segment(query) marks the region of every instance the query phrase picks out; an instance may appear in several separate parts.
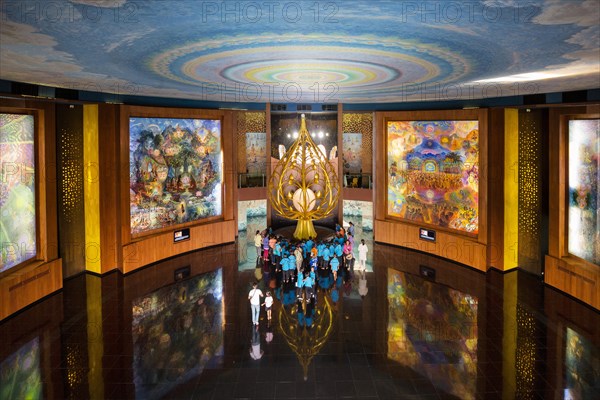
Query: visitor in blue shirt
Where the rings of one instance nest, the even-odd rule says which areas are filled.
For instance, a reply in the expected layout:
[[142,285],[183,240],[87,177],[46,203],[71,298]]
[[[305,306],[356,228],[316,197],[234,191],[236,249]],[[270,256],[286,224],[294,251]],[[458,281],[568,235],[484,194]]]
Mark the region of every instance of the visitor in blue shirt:
[[304,283],[303,273],[299,271],[296,283],[296,295],[299,299],[301,296]]
[[339,267],[339,261],[337,257],[333,257],[330,262],[330,266],[333,274],[333,278],[334,282],[335,282],[337,278],[337,274]]
[[283,272],[283,277],[282,279],[284,283],[287,283],[289,280],[289,258],[282,258],[281,261],[281,268]]
[[289,275],[288,276],[288,280],[293,280],[294,275],[293,274],[294,271],[296,267],[296,257],[292,254],[291,253],[288,257],[288,271]]
[[325,269],[329,268],[329,263],[331,254],[330,251],[331,250],[327,247],[325,245],[322,251],[323,256],[322,257],[323,261],[322,262],[322,267]]
[[313,278],[309,275],[304,278],[304,286],[306,294],[306,298],[308,299],[312,299],[314,295],[314,282]]

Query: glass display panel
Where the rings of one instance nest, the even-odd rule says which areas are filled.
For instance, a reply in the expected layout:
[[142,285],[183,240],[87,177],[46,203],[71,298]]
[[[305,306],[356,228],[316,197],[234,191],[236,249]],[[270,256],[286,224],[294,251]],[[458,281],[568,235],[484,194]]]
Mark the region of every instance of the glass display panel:
[[222,211],[222,165],[221,120],[158,118],[129,118],[130,138],[130,216],[131,234],[137,234],[220,215]]
[[23,262],[36,256],[36,239],[37,235],[36,228],[35,174],[34,117],[30,115],[0,113],[0,241],[1,245],[0,254],[0,272],[7,270]]
[[473,234],[478,233],[479,169],[479,121],[388,121],[387,126],[387,207],[389,216],[397,217],[420,224],[424,223]]
[[600,181],[600,119],[592,119],[590,120],[569,120],[569,184],[568,221],[568,251],[572,254],[600,266],[600,204],[598,200]]

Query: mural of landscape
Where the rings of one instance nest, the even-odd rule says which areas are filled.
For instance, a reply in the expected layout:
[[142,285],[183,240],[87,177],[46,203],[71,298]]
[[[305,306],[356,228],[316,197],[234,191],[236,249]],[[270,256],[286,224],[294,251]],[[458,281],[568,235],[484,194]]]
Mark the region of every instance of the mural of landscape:
[[569,120],[569,185],[568,248],[570,253],[600,266],[600,204],[599,200],[600,178],[600,119],[593,119],[589,120]]
[[39,338],[35,338],[24,345],[18,350],[0,363],[0,399],[28,399],[35,400],[43,398],[43,388],[41,376],[40,361],[40,353]]
[[4,271],[34,257],[36,253],[35,171],[34,124],[34,119],[33,115],[11,114],[0,113],[0,120],[0,243],[2,244],[0,252],[0,272]]
[[221,120],[147,118],[130,118],[130,199],[131,233],[136,234],[222,214],[222,173]]
[[478,121],[390,121],[387,125],[387,157],[388,215],[408,220],[452,229],[473,234],[478,233],[479,168],[479,138]]
[[343,169],[344,173],[358,173],[362,171],[362,133],[343,133]]
[[566,330],[565,365],[565,399],[591,399],[597,397],[598,390],[600,390],[600,355],[598,349],[592,341],[581,335],[567,326]]
[[412,369],[429,379],[435,387],[461,399],[474,399],[476,394],[477,364],[477,346],[478,342],[477,321],[478,298],[422,278],[388,268],[388,300],[389,308],[388,331],[388,357]]
[[266,133],[246,133],[246,150],[247,160],[246,164],[248,173],[253,174],[266,174]]
[[222,270],[218,269],[160,289],[150,294],[134,300],[132,305],[133,321],[132,325],[134,356],[133,367],[136,399],[155,399],[164,397],[173,388],[201,374],[205,368],[222,365],[223,351],[223,325]]

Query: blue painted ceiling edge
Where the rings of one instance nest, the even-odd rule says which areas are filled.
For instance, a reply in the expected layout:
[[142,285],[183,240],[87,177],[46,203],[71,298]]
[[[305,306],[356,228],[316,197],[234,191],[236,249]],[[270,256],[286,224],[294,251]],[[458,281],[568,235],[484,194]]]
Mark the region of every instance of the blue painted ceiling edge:
[[[502,107],[546,106],[563,104],[580,103],[600,103],[600,88],[570,92],[562,92],[538,94],[533,96],[516,96],[496,97],[481,99],[386,103],[340,103],[344,111],[392,111],[415,110],[433,110],[475,108]],[[224,109],[257,111],[266,109],[267,103],[241,102],[223,102],[168,98],[147,96],[118,95],[106,93],[83,91],[70,91],[70,98],[62,98],[58,95],[60,88],[38,86],[35,97],[46,99],[76,103],[107,103],[163,107],[197,108],[202,109]],[[313,112],[327,111],[329,107],[338,105],[338,103],[275,103],[285,106],[285,111],[298,111],[299,105],[306,106]],[[13,96],[23,94],[12,88],[14,84],[18,85],[20,83],[0,80],[0,96],[2,93]],[[35,89],[35,85],[31,85]]]

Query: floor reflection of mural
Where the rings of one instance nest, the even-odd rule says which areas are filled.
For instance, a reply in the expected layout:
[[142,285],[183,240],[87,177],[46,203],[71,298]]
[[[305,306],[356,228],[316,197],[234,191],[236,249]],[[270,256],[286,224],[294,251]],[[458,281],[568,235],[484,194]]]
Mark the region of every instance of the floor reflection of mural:
[[569,120],[569,221],[568,246],[569,252],[595,264],[600,265],[600,203],[599,199],[600,179],[600,119],[591,120]]
[[246,164],[248,173],[253,174],[266,174],[266,133],[246,133],[246,150],[247,160]]
[[388,357],[412,369],[428,378],[435,387],[463,399],[474,399],[476,392],[477,364],[477,317],[478,299],[472,296],[429,281],[388,268],[388,299],[389,305],[388,340]]
[[147,118],[130,118],[130,174],[131,232],[135,234],[221,214],[221,186],[222,180],[221,161],[221,120]]
[[589,399],[596,398],[600,389],[600,354],[598,348],[589,340],[567,326],[566,332],[565,367],[565,399]]
[[0,399],[42,399],[43,397],[40,363],[40,353],[39,338],[35,339],[22,346],[19,350],[14,353],[0,363]]
[[353,249],[354,256],[358,263],[359,256],[358,252],[358,248],[361,239],[364,239],[368,249],[366,264],[367,271],[372,271],[373,250],[373,203],[365,201],[343,200],[343,225],[346,230],[349,226],[349,222],[352,222],[355,228],[355,243]]
[[34,135],[34,119],[33,115],[9,114],[0,114],[0,163],[1,167],[0,180],[0,273],[36,255],[35,170]]
[[478,233],[478,228],[479,140],[478,121],[392,121],[387,124],[388,215],[416,221],[471,233]]
[[250,269],[255,269],[257,258],[254,243],[254,237],[257,230],[262,231],[267,228],[266,207],[266,200],[253,200],[251,201],[242,201],[238,202],[238,229],[239,233],[238,242],[238,254],[239,270]]
[[222,365],[223,341],[222,270],[219,269],[160,289],[150,294],[137,299],[132,304],[133,321],[132,325],[134,361],[133,361],[136,398],[150,399],[161,398],[175,387],[201,374],[204,368]]
[[344,173],[358,173],[362,171],[362,133],[343,133],[343,169]]

